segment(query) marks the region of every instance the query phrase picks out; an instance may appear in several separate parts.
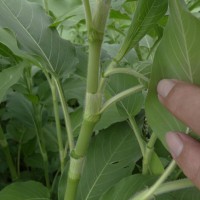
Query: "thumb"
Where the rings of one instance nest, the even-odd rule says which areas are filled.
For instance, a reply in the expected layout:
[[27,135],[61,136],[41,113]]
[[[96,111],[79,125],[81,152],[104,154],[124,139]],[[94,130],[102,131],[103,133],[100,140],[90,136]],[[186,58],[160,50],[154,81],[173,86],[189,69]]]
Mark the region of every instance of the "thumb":
[[200,143],[187,135],[179,133],[169,132],[166,136],[166,140],[170,151],[173,157],[176,161],[179,166],[183,171],[186,176],[200,189],[200,155],[199,157],[200,151]]

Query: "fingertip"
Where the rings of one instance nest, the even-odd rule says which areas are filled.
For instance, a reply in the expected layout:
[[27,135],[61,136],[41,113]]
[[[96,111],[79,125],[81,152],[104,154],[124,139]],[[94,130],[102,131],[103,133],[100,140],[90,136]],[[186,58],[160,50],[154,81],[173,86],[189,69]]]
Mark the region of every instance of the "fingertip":
[[170,92],[175,85],[175,82],[173,80],[169,79],[164,79],[160,81],[159,82],[157,86],[157,89],[158,95],[162,97],[163,98],[167,97]]
[[179,157],[183,150],[184,146],[184,144],[181,138],[178,133],[172,132],[168,132],[166,135],[166,140],[169,150],[175,160],[178,156]]

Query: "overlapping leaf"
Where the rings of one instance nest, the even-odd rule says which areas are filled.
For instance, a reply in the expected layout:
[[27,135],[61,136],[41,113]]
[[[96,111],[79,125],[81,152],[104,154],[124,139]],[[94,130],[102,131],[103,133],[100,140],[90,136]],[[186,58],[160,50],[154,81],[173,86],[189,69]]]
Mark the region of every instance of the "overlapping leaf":
[[44,62],[43,65],[46,65],[48,70],[59,75],[65,72],[70,72],[72,69],[76,61],[75,56],[75,52],[74,48],[71,43],[60,38],[60,37],[56,30],[48,27],[51,25],[51,20],[45,13],[41,6],[35,4],[28,1],[20,0],[0,0],[0,27],[4,28],[8,28],[15,33],[17,39],[21,48],[25,51],[32,55],[36,56],[41,57]]
[[157,96],[156,87],[159,81],[164,78],[178,79],[196,84],[200,84],[200,55],[199,51],[200,43],[199,37],[200,33],[200,21],[190,13],[187,9],[183,0],[170,0],[170,15],[168,23],[166,28],[164,34],[162,41],[157,51],[154,62],[153,67],[152,74],[146,106],[146,111],[147,115],[150,125],[161,140],[165,145],[165,133],[169,131],[185,131],[186,127],[179,121],[172,116],[159,102]]
[[140,157],[139,147],[133,133],[129,126],[125,123],[119,123],[99,133],[92,141],[87,156],[87,158],[80,183],[78,193],[77,200],[96,200],[107,190],[113,185],[120,180],[125,177],[131,174],[132,169],[133,171],[134,164]]
[[153,26],[155,26],[158,21],[165,13],[167,9],[168,5],[168,1],[166,0],[147,0],[149,1],[143,0],[138,0],[138,5],[134,14],[134,17],[131,24],[126,37],[122,46],[117,56],[118,61],[119,60],[132,48],[138,43]]
[[14,67],[11,67],[4,70],[0,73],[0,102],[1,102],[8,89],[15,84],[19,80],[22,75],[23,71],[23,64],[20,64]]

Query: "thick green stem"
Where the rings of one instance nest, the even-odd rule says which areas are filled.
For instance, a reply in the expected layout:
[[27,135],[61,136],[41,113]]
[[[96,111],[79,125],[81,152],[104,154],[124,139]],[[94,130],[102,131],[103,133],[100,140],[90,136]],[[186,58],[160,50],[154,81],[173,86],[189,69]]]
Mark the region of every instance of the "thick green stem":
[[70,153],[74,148],[74,141],[73,132],[71,122],[71,120],[69,115],[68,108],[66,103],[66,99],[64,95],[64,92],[61,85],[59,80],[54,77],[53,78],[55,82],[60,99],[63,112],[64,116],[65,124],[68,137],[68,141],[70,150]]
[[18,177],[15,166],[13,162],[13,161],[10,151],[7,141],[4,134],[1,125],[0,127],[0,145],[2,148],[4,152],[6,159],[10,172],[12,181],[15,181]]
[[144,175],[148,173],[149,167],[149,163],[152,157],[154,150],[154,146],[157,139],[157,137],[153,132],[151,136],[151,137],[146,147],[146,149],[145,154],[143,158],[143,172],[142,172]]
[[63,172],[64,168],[65,157],[65,153],[63,144],[62,137],[61,126],[59,116],[59,110],[58,105],[57,94],[56,89],[55,82],[56,81],[52,80],[51,85],[52,97],[53,101],[54,113],[56,125],[56,130],[58,143],[59,151],[60,160],[61,168],[61,173]]
[[174,170],[176,166],[176,162],[173,160],[162,175],[160,177],[148,190],[143,191],[132,198],[129,200],[147,200],[151,198],[152,198],[152,197],[157,189],[160,188],[160,187],[163,183]]
[[87,92],[86,99],[86,105],[84,114],[84,118],[82,124],[80,132],[75,149],[74,150],[71,154],[70,165],[68,176],[67,187],[65,195],[65,200],[75,200],[78,184],[80,179],[86,153],[89,146],[90,141],[93,131],[94,127],[99,120],[100,118],[99,111],[101,104],[101,95],[97,94],[93,95],[94,94],[88,94]]
[[91,20],[91,16],[89,4],[89,0],[83,0],[85,8],[87,25],[88,30],[89,50],[88,68],[87,75],[87,83],[86,96],[85,109],[81,129],[76,146],[74,150],[71,154],[70,165],[68,176],[67,187],[65,195],[64,200],[75,200],[78,184],[80,179],[85,157],[89,144],[92,133],[95,125],[98,121],[100,117],[99,113],[101,106],[102,94],[98,92],[99,83],[100,67],[100,63],[101,47],[103,39],[106,22],[110,7],[111,0],[98,0],[96,5],[96,9],[92,21]]
[[89,59],[88,63],[87,80],[87,92],[90,93],[95,94],[97,92],[99,81],[99,66],[100,58],[101,46],[101,42],[97,41],[93,42],[90,42],[89,49]]
[[115,103],[128,96],[143,90],[144,88],[144,86],[143,85],[139,85],[137,86],[136,86],[132,88],[126,90],[118,94],[111,98],[106,102],[105,102],[100,111],[100,113],[102,113],[109,107],[114,103]]
[[130,116],[129,118],[130,124],[134,132],[139,144],[143,158],[145,155],[145,144],[144,140],[143,140],[139,129],[134,117]]

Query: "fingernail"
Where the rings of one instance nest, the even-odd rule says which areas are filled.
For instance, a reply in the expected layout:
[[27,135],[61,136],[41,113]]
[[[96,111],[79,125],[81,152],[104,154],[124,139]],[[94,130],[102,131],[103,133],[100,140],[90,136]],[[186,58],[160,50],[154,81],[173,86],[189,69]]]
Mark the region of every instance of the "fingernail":
[[169,148],[170,152],[175,159],[180,155],[183,150],[184,145],[183,144],[182,140],[177,133],[172,132],[168,132],[166,135],[166,141]]
[[157,89],[158,94],[164,98],[166,97],[174,86],[175,84],[172,80],[166,79],[161,80],[158,84]]

